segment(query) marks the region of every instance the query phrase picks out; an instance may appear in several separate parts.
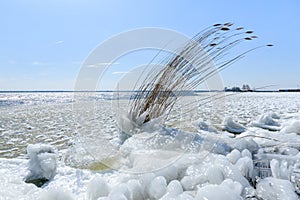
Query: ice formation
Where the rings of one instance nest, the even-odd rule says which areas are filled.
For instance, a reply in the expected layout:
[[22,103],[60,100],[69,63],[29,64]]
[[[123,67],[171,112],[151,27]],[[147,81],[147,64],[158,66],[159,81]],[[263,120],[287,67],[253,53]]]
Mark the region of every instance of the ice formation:
[[257,121],[252,122],[252,126],[261,127],[259,128],[267,129],[272,131],[276,131],[280,130],[280,125],[278,121],[277,122],[278,116],[279,115],[272,113],[270,114],[263,114],[260,116],[259,117]]
[[43,178],[48,180],[52,179],[55,175],[57,166],[56,161],[56,155],[54,147],[44,144],[35,144],[33,145],[28,145],[27,150],[29,157],[29,171],[30,171],[26,178],[27,181],[37,179],[43,179]]
[[297,200],[298,198],[294,191],[294,187],[293,186],[289,181],[285,180],[278,179],[269,177],[262,180],[257,184],[257,190],[256,188],[257,194],[257,196],[262,199],[267,200],[281,199],[290,200]]
[[240,124],[235,120],[231,117],[226,117],[224,120],[223,125],[225,130],[231,133],[238,134],[243,132],[247,129],[245,127]]

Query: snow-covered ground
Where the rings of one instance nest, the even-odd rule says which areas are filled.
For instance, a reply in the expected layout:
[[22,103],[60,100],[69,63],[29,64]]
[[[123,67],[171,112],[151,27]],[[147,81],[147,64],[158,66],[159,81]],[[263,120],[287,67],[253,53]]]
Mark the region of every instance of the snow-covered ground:
[[[108,199],[112,200],[129,199],[268,199],[299,199],[296,191],[300,185],[300,93],[246,93],[230,95],[226,98],[226,107],[219,111],[221,118],[216,117],[210,104],[192,105],[194,109],[181,110],[176,108],[170,115],[166,123],[170,127],[160,126],[155,120],[137,134],[120,143],[116,119],[119,115],[118,109],[127,104],[116,104],[109,94],[89,94],[82,104],[74,105],[78,100],[68,93],[42,94],[38,93],[22,94],[0,94],[0,112],[0,145],[0,199],[86,199],[91,200]],[[41,178],[50,179],[40,188],[24,180],[40,179]],[[188,102],[193,102],[195,97],[186,97]],[[203,100],[206,94],[199,94]],[[41,99],[53,99],[50,101]]]

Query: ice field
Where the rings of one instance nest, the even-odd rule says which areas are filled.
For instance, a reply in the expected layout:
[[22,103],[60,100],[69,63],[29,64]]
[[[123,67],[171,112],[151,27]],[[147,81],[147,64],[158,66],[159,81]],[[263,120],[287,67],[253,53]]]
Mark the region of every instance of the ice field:
[[[217,98],[207,93],[197,93],[185,97],[168,115],[166,119],[154,119],[132,136],[121,134],[133,126],[124,114],[130,100],[130,95],[123,94],[117,96],[111,92],[78,94],[65,92],[43,93],[0,93],[0,199],[59,199],[64,200],[73,199],[102,200],[175,199],[215,199],[297,199],[300,186],[300,93],[226,93],[226,98]],[[24,180],[47,179],[46,183],[39,187]]]

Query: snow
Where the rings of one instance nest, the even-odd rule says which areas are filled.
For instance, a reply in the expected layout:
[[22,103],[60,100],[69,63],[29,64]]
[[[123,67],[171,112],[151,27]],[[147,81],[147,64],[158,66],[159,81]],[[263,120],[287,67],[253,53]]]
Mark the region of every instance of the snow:
[[72,193],[61,188],[50,188],[50,189],[43,192],[42,191],[41,198],[41,199],[46,200],[75,200],[75,199]]
[[[223,124],[216,125],[211,119],[201,119],[195,123],[197,130],[179,130],[173,127],[163,127],[158,124],[159,118],[149,122],[141,131],[120,140],[114,135],[109,135],[110,140],[103,140],[114,144],[100,144],[98,149],[86,142],[96,139],[92,136],[83,143],[77,138],[68,143],[71,147],[56,150],[57,144],[32,144],[27,147],[28,156],[13,157],[8,159],[0,158],[0,197],[6,199],[21,199],[112,200],[168,199],[183,200],[208,199],[270,199],[298,199],[296,182],[300,180],[297,173],[300,169],[300,146],[299,127],[300,113],[297,107],[293,107],[294,97],[287,103],[286,97],[280,97],[284,100],[278,100],[278,96],[271,94],[263,101],[259,97],[266,94],[242,94],[242,101],[229,103],[228,116],[234,117],[225,119]],[[90,151],[94,150],[99,154],[108,152],[107,147],[114,147],[112,154],[105,154],[114,158],[115,165],[111,165],[104,169],[93,168],[91,164],[99,164],[101,160]],[[270,170],[272,177],[265,177],[257,178],[260,167],[256,165],[259,160],[267,163],[266,170]],[[24,179],[34,179],[36,178],[45,178],[50,180],[40,188],[32,184],[25,183]],[[121,121],[121,128],[125,134],[137,125],[127,123],[125,117]],[[240,129],[238,134],[234,135],[227,132]],[[105,121],[107,127],[112,126],[110,121]],[[272,103],[264,102],[271,97]],[[95,129],[95,133],[99,133],[102,129]],[[257,107],[255,114],[251,113]],[[92,146],[86,147],[87,143]],[[109,132],[113,128],[108,128]]]

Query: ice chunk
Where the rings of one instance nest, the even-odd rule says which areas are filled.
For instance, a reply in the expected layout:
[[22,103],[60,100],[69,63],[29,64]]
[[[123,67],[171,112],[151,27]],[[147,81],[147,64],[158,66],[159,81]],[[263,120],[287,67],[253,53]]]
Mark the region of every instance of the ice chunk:
[[142,191],[142,187],[139,181],[134,179],[127,181],[127,186],[131,195],[131,199],[134,200],[139,200],[144,198]]
[[241,194],[242,186],[237,182],[233,182],[232,180],[228,180],[228,178],[226,181],[225,179],[221,185],[208,185],[201,188],[197,191],[196,199],[199,200],[208,200],[206,199],[221,200],[225,199],[228,200],[240,200],[242,199],[240,195]]
[[194,179],[193,181],[193,178],[190,176],[184,176],[181,180],[181,182],[180,180],[182,186],[184,190],[193,190],[195,186],[197,183],[196,184]]
[[110,194],[108,197],[109,200],[128,200],[124,194],[120,193],[112,193],[114,194]]
[[126,184],[124,183],[122,183],[116,186],[110,191],[109,196],[112,200],[112,196],[114,198],[121,197],[119,198],[123,199],[123,195],[126,199],[130,199],[130,192]]
[[251,125],[257,127],[270,130],[275,131],[281,130],[280,129],[280,124],[275,120],[277,119],[272,118],[272,114],[264,114],[260,116],[257,121],[252,122]]
[[297,200],[298,198],[295,192],[294,193],[294,188],[290,181],[278,179],[270,177],[263,179],[256,185],[256,192],[258,197],[265,200],[283,199],[288,200]]
[[170,165],[170,166],[165,167],[162,169],[156,172],[156,175],[159,176],[164,176],[168,183],[169,182],[173,180],[178,178],[178,170],[174,165]]
[[206,173],[208,181],[210,182],[208,183],[214,184],[218,184],[222,183],[222,182],[225,178],[223,173],[221,169],[220,168],[216,166],[213,166],[209,168]]
[[250,151],[248,149],[244,149],[241,153],[242,157],[250,157],[248,158],[252,159],[252,155]]
[[259,147],[257,143],[251,138],[236,138],[235,143],[231,146],[234,148],[239,149],[237,150],[241,151],[245,149],[247,149],[251,152],[255,152],[258,151]]
[[235,165],[240,171],[244,177],[248,178],[252,178],[253,170],[253,162],[251,158],[247,157],[243,157],[239,159]]
[[150,197],[150,198],[154,199],[158,199],[162,197],[166,192],[167,188],[167,184],[166,180],[163,176],[159,176],[155,178],[151,181],[151,183],[149,187],[148,193]]
[[275,178],[283,179],[288,180],[290,180],[292,172],[293,171],[292,166],[289,166],[287,161],[286,160],[282,160],[279,162],[278,160],[274,159],[272,159],[270,163],[270,164],[272,175]]
[[227,153],[226,158],[233,164],[235,164],[238,160],[239,159],[241,158],[241,154],[239,150],[235,149],[233,150],[228,154]]
[[271,173],[272,171],[272,176],[275,178],[280,178],[280,166],[278,160],[274,159],[272,159],[270,163]]
[[231,133],[238,134],[243,132],[246,131],[246,128],[240,124],[231,117],[226,117],[223,122],[224,129],[229,132]]
[[97,175],[95,175],[95,177],[89,182],[87,190],[87,199],[90,200],[96,200],[100,197],[103,197],[108,195],[109,193],[109,188],[106,182],[101,176]]
[[291,147],[283,147],[279,148],[279,153],[283,155],[294,155],[294,156],[298,154],[300,152],[296,149]]
[[274,112],[272,114],[271,112],[271,117],[274,119],[280,119],[281,117],[278,113]]
[[50,145],[44,144],[29,144],[27,148],[27,152],[29,156],[30,160],[29,161],[29,171],[30,171],[26,178],[27,182],[28,181],[36,179],[44,179],[42,178],[49,180],[53,178],[55,176],[56,172],[57,165],[56,164],[56,156],[54,148]]
[[241,184],[239,182],[233,181],[230,179],[226,179],[221,183],[221,187],[222,186],[226,187],[232,190],[233,192],[234,193],[238,195],[241,195],[242,193],[243,188]]
[[96,200],[110,200],[110,198],[108,197],[100,197]]
[[293,120],[292,122],[285,124],[281,131],[279,132],[286,133],[295,133],[299,135],[300,135],[300,121],[298,120]]
[[148,196],[148,191],[151,181],[155,178],[155,174],[153,173],[146,173],[142,175],[141,176],[139,180],[140,183],[142,188],[142,193],[143,193],[145,198],[149,197]]
[[183,191],[183,189],[179,181],[178,180],[174,180],[170,182],[167,187],[167,192],[171,194],[178,195],[182,193]]
[[186,192],[184,192],[178,196],[178,200],[194,200],[193,196],[192,196]]
[[209,125],[201,119],[193,123],[195,126],[201,130],[210,132],[214,133],[218,133],[217,129],[216,129],[213,127]]

